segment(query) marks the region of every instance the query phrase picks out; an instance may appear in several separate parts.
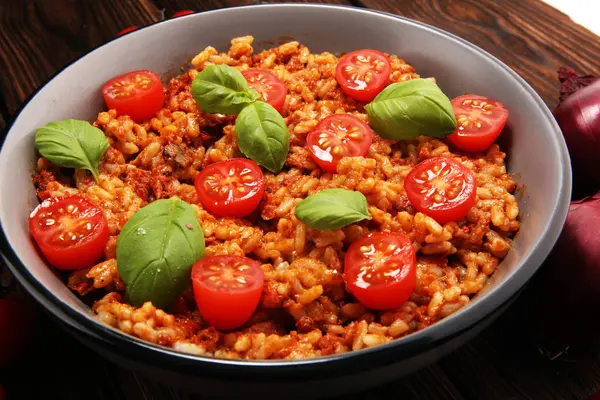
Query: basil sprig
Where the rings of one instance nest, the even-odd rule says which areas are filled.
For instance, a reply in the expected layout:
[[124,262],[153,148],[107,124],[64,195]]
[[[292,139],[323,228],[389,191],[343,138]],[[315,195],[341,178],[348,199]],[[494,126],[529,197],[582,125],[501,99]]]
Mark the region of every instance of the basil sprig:
[[51,122],[36,130],[35,141],[36,148],[40,154],[54,164],[61,167],[85,169],[90,171],[96,181],[98,181],[98,164],[109,146],[109,142],[102,131],[86,121],[70,119],[59,121]]
[[334,189],[326,189],[309,196],[300,202],[295,209],[295,216],[309,227],[314,229],[323,230],[337,229],[362,220],[368,220],[372,219],[367,207],[367,201],[365,197],[362,193],[339,188]]
[[204,234],[199,224],[197,214],[192,206],[176,197],[154,201],[135,213],[124,226],[117,240],[116,255],[119,274],[126,285],[126,294],[131,305],[138,306],[149,300],[155,306],[161,308],[168,307],[177,296],[190,285],[191,269],[194,263],[204,255]]
[[419,78],[408,81],[398,82],[390,85],[375,97],[373,101],[365,106],[371,126],[378,135],[386,139],[399,140],[411,139],[421,135],[425,136],[442,137],[446,136],[453,132],[457,127],[454,113],[450,101],[434,82],[426,79]]
[[238,114],[236,121],[236,137],[240,151],[249,158],[270,171],[276,173],[281,170],[286,160],[289,149],[290,134],[284,120],[276,109],[266,102],[258,101],[260,94],[249,86],[243,75],[235,68],[225,65],[210,65],[198,74],[192,83],[192,96],[202,111],[210,113],[230,114]]
[[232,114],[237,114],[246,106],[254,102],[261,95],[257,92],[250,89],[244,76],[236,69],[227,65],[209,65],[203,71],[199,72],[193,81],[191,87],[192,96],[202,111],[209,113]]
[[236,134],[238,146],[242,153],[267,169],[275,173],[279,172],[282,168],[286,160],[289,149],[290,135],[284,120],[277,110],[265,102],[259,101],[249,105],[242,110],[236,119]]

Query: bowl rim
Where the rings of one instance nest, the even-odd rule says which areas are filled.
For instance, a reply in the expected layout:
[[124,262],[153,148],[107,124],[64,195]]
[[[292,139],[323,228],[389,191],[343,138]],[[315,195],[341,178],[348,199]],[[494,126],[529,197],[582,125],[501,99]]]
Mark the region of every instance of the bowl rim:
[[[90,317],[70,307],[34,277],[10,245],[3,227],[0,223],[0,252],[8,266],[18,279],[44,307],[54,314],[62,314],[61,320],[76,328],[83,333],[112,343],[138,355],[156,361],[158,355],[165,361],[196,368],[206,366],[216,373],[222,370],[231,371],[232,367],[250,374],[250,370],[278,374],[288,372],[292,368],[299,378],[303,372],[316,372],[315,367],[323,364],[329,367],[347,365],[350,360],[362,369],[386,359],[388,363],[397,361],[396,356],[414,355],[458,336],[486,318],[520,292],[537,271],[557,240],[566,219],[570,198],[572,181],[569,154],[560,130],[551,112],[536,91],[512,69],[497,58],[474,44],[456,35],[431,25],[391,13],[345,5],[305,3],[288,3],[284,4],[257,4],[204,11],[176,18],[154,22],[122,36],[113,38],[89,51],[61,68],[34,91],[24,102],[15,115],[7,124],[6,133],[0,140],[0,153],[14,125],[32,100],[56,77],[97,50],[125,36],[136,35],[159,24],[175,24],[177,20],[191,18],[206,14],[229,13],[262,7],[283,9],[308,8],[333,12],[350,12],[394,19],[396,22],[434,33],[478,53],[502,69],[523,88],[523,92],[534,102],[554,129],[553,141],[557,142],[560,151],[558,162],[562,165],[561,173],[557,177],[559,190],[552,212],[553,216],[513,274],[488,294],[478,299],[474,305],[464,309],[424,329],[381,345],[346,353],[295,360],[248,360],[228,359],[186,353],[148,342],[107,326],[96,320],[89,324]],[[330,377],[343,372],[332,367],[328,372]],[[361,358],[360,364],[353,362]],[[236,367],[255,367],[242,369]]]

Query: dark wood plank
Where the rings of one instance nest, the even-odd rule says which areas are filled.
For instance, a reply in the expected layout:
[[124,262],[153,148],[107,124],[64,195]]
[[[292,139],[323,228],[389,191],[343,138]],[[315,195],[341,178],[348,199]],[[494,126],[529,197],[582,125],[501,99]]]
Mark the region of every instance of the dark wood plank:
[[26,355],[18,363],[11,365],[10,369],[0,370],[0,380],[6,391],[8,400],[34,400],[47,397],[49,393],[58,398],[65,400],[85,398],[89,400],[114,399],[126,398],[117,381],[111,375],[116,369],[114,365],[101,358],[91,350],[78,343],[48,318],[46,314],[37,306],[32,305],[36,313],[35,324],[35,335]]
[[164,13],[165,17],[170,17],[174,13],[181,10],[188,9],[195,11],[204,11],[223,8],[247,5],[273,3],[300,2],[319,3],[323,3],[347,5],[352,5],[353,1],[337,0],[303,0],[299,1],[287,0],[280,1],[250,0],[152,0]]
[[[10,123],[9,119],[9,115],[4,97],[5,97],[3,92],[0,88],[0,138],[4,133],[7,128],[7,124]],[[0,263],[1,265],[1,260]]]
[[[170,16],[175,12],[182,9],[190,9],[201,11],[232,6],[255,4],[259,1],[247,0],[224,1],[214,0],[166,0],[156,1],[156,5],[150,0],[93,0],[62,0],[58,1],[36,0],[4,0],[0,8],[0,70],[6,71],[0,77],[0,91],[4,93],[4,104],[11,117],[25,99],[56,72],[74,60],[112,38],[121,30],[132,25],[142,26]],[[342,0],[332,0],[324,2],[348,5],[352,3]]]
[[460,0],[360,0],[363,5],[373,9],[390,12],[430,24],[453,33],[481,47],[505,62],[530,83],[551,108],[557,103],[558,83],[556,71],[560,65],[568,64],[587,73],[600,73],[600,38],[588,30],[572,22],[566,15],[538,0]]
[[334,400],[357,400],[376,399],[380,400],[388,398],[391,394],[400,397],[404,400],[466,400],[463,395],[439,366],[433,365],[414,374],[385,385],[365,391],[349,396],[340,397]]
[[127,26],[145,24],[155,21],[159,18],[159,11],[150,2],[137,0],[124,0],[117,3],[113,0],[96,0],[92,1],[72,0],[51,1],[43,0],[3,0],[0,9],[0,71],[0,90],[3,94],[7,110],[12,115],[30,94],[60,69],[92,49],[113,38],[115,34]]
[[[461,400],[465,399],[446,376],[440,367],[434,366],[424,370],[417,374],[405,379],[396,381],[387,385],[350,395],[333,398],[330,400],[367,400],[384,399],[391,393],[401,395],[403,400]],[[119,378],[126,390],[127,399],[135,400],[139,399],[168,400],[206,400],[205,396],[188,394],[180,390],[164,386],[142,376],[126,371],[121,371]]]
[[520,300],[499,319],[499,320],[468,344],[438,363],[465,397],[475,399],[498,400],[514,399],[533,400],[543,399],[570,400],[583,400],[600,390],[600,364],[596,356],[589,352],[568,362],[564,359],[551,360],[540,354],[537,350],[534,338],[530,338],[523,329]]

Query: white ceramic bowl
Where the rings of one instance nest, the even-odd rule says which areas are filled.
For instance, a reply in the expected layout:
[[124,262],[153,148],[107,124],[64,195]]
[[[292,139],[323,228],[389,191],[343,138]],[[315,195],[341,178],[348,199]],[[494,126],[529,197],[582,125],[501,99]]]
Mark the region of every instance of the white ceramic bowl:
[[[244,394],[272,392],[285,389],[291,398],[309,395],[313,397],[356,390],[409,372],[434,361],[478,332],[520,291],[549,253],[564,223],[570,198],[571,180],[569,157],[560,132],[550,112],[532,88],[512,70],[492,56],[464,40],[435,28],[391,15],[356,8],[292,4],[254,6],[218,10],[160,22],[103,45],[62,70],[29,100],[11,126],[0,151],[0,214],[2,254],[19,280],[32,295],[76,337],[116,361],[187,388],[220,394],[236,393],[232,380],[244,381]],[[37,203],[31,176],[35,163],[34,134],[36,129],[48,122],[68,118],[94,120],[103,105],[100,89],[105,80],[136,68],[176,74],[181,65],[209,44],[224,51],[232,38],[252,34],[258,43],[272,42],[283,36],[292,37],[315,51],[345,52],[361,48],[373,48],[398,55],[414,66],[422,76],[434,76],[445,93],[451,97],[467,92],[490,96],[504,103],[511,112],[502,140],[508,155],[508,168],[527,189],[520,203],[522,226],[512,249],[483,293],[465,308],[428,328],[382,346],[341,355],[296,361],[241,361],[192,356],[147,343],[101,324],[94,319],[90,311],[47,266],[36,250],[29,234],[27,216]]]

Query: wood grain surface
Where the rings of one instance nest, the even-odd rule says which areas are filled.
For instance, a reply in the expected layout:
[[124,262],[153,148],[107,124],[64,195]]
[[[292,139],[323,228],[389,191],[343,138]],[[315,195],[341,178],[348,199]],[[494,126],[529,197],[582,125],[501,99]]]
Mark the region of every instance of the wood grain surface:
[[566,15],[540,1],[513,0],[361,0],[361,3],[370,8],[412,18],[438,27],[466,39],[494,55],[521,75],[538,93],[552,109],[557,103],[558,84],[556,71],[562,65],[568,64],[579,70],[595,74],[600,72],[600,40],[595,34],[571,21]]
[[[242,0],[0,0],[0,132],[2,132],[26,99],[49,78],[69,63],[112,38],[121,30],[132,25],[142,26],[168,17],[182,9],[201,11],[226,7],[269,2]],[[474,400],[478,399],[493,400],[583,400],[600,390],[600,364],[596,356],[590,351],[552,361],[538,352],[535,342],[521,328],[518,301],[497,322],[468,344],[429,368],[385,386],[353,395],[349,399],[384,399],[392,395],[403,400]],[[567,16],[537,0],[339,0],[326,2],[370,8],[411,18],[442,28],[474,43],[502,60],[528,81],[551,108],[556,104],[558,92],[557,68],[566,63],[585,73],[600,73],[600,42],[597,36],[572,22]],[[174,388],[163,386],[106,361],[65,334],[62,329],[38,309],[37,338],[25,358],[8,371],[0,371],[0,382],[8,392],[8,400],[57,398],[62,399],[155,399],[159,400],[198,399]]]

